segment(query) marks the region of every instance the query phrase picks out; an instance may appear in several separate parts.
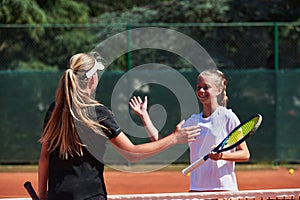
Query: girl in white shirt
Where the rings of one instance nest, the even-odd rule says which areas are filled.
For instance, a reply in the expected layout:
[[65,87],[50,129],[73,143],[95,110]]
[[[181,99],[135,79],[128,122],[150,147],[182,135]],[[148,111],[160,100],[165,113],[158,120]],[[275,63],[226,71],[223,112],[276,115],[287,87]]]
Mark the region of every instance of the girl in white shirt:
[[[194,114],[189,118],[188,118],[183,126],[200,125],[201,130],[195,141],[189,143],[190,149],[190,162],[192,163],[203,156],[210,152],[208,160],[203,164],[191,172],[190,179],[190,192],[211,191],[233,191],[238,190],[236,178],[234,171],[235,162],[245,162],[249,160],[250,154],[246,142],[240,143],[235,149],[220,153],[211,152],[213,146],[214,146],[221,142],[240,122],[237,116],[231,109],[227,109],[226,106],[228,99],[226,95],[226,79],[223,73],[218,70],[205,70],[199,74],[197,82],[196,94],[203,107],[201,114]],[[158,140],[159,136],[158,132],[150,120],[147,110],[147,98],[146,96],[143,103],[140,97],[133,97],[130,102],[131,107],[142,120],[149,137],[153,140]]]

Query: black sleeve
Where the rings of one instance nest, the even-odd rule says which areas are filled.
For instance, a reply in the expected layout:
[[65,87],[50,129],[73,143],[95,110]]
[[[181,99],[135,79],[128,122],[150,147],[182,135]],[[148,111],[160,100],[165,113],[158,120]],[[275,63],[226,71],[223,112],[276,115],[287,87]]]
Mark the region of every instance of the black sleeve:
[[49,121],[55,106],[55,102],[52,102],[49,107],[45,116],[44,119],[43,130],[45,128],[48,122]]
[[99,124],[104,125],[102,126],[107,127],[103,129],[103,130],[107,137],[109,137],[109,139],[116,137],[121,131],[121,130],[114,117],[113,114],[107,107],[103,106],[97,106],[96,108],[97,118],[98,122],[99,120]]

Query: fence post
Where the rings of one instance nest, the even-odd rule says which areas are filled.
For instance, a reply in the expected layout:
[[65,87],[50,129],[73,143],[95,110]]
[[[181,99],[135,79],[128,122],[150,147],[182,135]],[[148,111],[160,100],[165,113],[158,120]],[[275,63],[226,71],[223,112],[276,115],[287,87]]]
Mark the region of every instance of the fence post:
[[[129,24],[127,24],[127,71],[128,73],[130,71],[132,66],[131,61],[131,40],[132,42],[131,33],[131,25]],[[128,95],[130,84],[131,86],[131,78],[132,77],[128,76],[127,93]],[[127,167],[130,167],[132,165],[130,161],[127,161]],[[129,123],[130,119],[130,117],[129,115],[127,122],[128,120],[128,125],[130,122]],[[128,126],[129,128],[129,132],[131,132],[131,130],[130,126]],[[126,72],[124,73],[125,75],[126,73]]]
[[275,86],[275,135],[274,139],[275,145],[275,152],[274,150],[275,156],[274,165],[278,165],[279,164],[278,161],[279,160],[278,153],[278,138],[279,130],[278,132],[279,126],[278,124],[279,120],[279,88],[278,90],[279,84],[278,78],[279,74],[279,46],[278,41],[279,43],[278,32],[278,23],[276,22],[274,22],[274,68]]

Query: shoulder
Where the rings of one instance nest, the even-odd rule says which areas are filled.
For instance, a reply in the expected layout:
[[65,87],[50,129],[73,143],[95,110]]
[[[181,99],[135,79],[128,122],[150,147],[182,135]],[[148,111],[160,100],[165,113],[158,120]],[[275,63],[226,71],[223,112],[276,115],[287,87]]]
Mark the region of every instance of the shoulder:
[[112,111],[105,106],[103,105],[99,105],[95,107],[98,123],[104,127],[105,127],[104,131],[105,133],[110,139],[118,135],[121,131],[121,129],[116,121],[112,112]]
[[99,104],[101,105],[98,105],[95,107],[96,111],[109,112],[111,112],[108,107],[104,106],[106,105]]
[[224,114],[224,116],[226,119],[233,120],[239,120],[237,115],[235,113],[231,108],[228,108],[220,106],[219,108],[219,112]]
[[226,127],[228,132],[232,131],[234,128],[240,124],[240,121],[238,117],[233,110],[229,108],[221,107],[222,112],[223,111],[226,123]]
[[97,118],[109,117],[113,116],[113,114],[111,110],[107,107],[101,104],[102,105],[98,105],[95,107],[96,115],[97,113]]

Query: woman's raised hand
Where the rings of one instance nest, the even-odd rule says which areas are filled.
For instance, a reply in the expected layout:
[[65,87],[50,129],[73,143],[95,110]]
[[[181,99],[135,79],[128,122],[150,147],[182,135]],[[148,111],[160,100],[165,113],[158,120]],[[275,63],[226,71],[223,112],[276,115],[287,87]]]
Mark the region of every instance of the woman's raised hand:
[[173,133],[175,137],[175,143],[178,144],[182,144],[187,142],[191,142],[195,141],[197,137],[200,133],[200,127],[199,125],[195,126],[191,126],[183,128],[181,127],[184,123],[185,122],[184,120],[177,124],[177,125],[174,132]]

